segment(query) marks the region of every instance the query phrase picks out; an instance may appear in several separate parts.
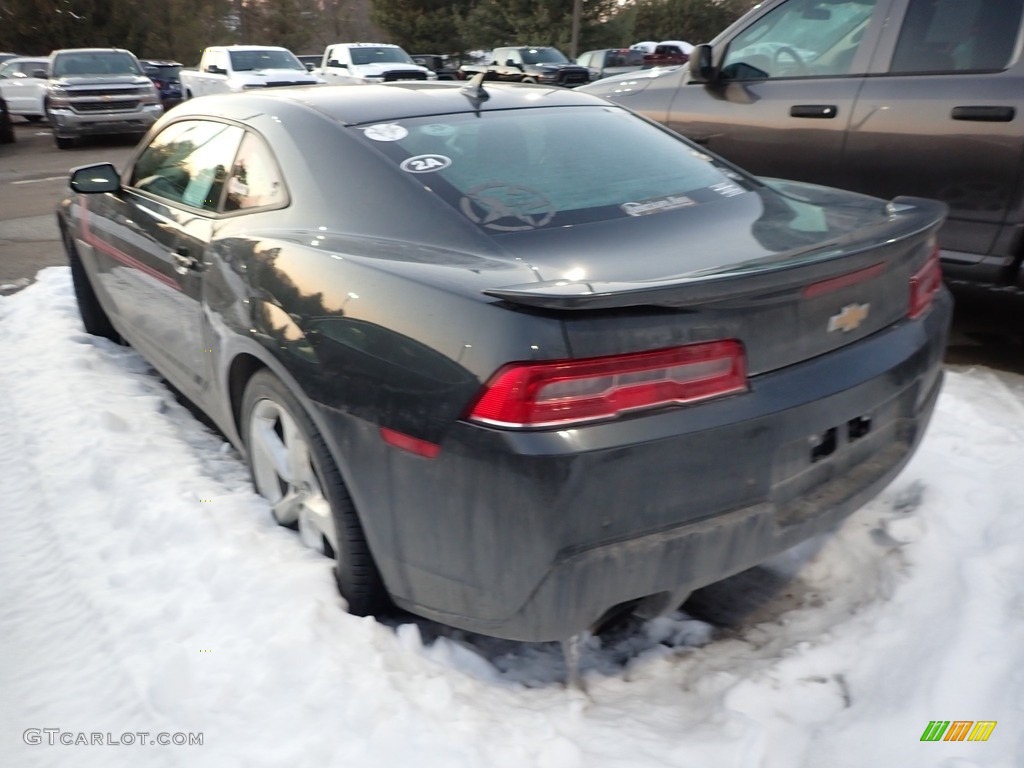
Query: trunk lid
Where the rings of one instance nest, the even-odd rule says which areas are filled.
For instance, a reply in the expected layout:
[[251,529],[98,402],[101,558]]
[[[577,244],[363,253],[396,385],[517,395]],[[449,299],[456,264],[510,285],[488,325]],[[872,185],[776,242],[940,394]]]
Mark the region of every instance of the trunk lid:
[[[713,210],[705,206],[589,225],[591,237],[581,248],[578,227],[570,250],[566,230],[536,231],[502,237],[502,245],[532,265],[538,282],[485,290],[486,294],[515,305],[560,313],[575,357],[589,357],[729,338],[744,342],[750,374],[773,370],[826,353],[866,337],[908,317],[911,277],[931,255],[945,210],[936,202],[902,197],[890,204],[872,198],[790,182],[774,182],[761,193],[749,193],[725,200]],[[644,252],[632,252],[628,230],[643,227]]]

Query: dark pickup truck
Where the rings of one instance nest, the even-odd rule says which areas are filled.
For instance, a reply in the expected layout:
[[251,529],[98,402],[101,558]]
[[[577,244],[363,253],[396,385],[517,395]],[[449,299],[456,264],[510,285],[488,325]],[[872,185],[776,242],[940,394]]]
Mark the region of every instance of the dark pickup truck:
[[940,236],[946,279],[1024,291],[1024,66],[1019,47],[1024,0],[766,0],[705,45],[695,47],[685,67],[633,73],[593,83],[582,89],[607,97],[665,125],[754,173],[846,188],[887,199],[907,195],[940,199],[949,205],[949,216]]
[[489,64],[463,65],[460,69],[460,79],[467,79],[483,72],[485,80],[531,83],[569,87],[574,87],[590,82],[590,73],[588,68],[571,63],[558,49],[550,47],[523,46],[495,48],[493,52],[492,60]]

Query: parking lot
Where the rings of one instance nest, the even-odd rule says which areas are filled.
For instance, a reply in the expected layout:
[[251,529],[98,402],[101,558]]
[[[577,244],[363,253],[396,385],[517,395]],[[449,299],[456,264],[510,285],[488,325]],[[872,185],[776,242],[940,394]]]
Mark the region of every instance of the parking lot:
[[[53,211],[66,189],[66,176],[69,168],[105,161],[111,162],[121,170],[135,144],[130,140],[103,137],[90,140],[70,150],[58,150],[46,124],[34,124],[15,118],[16,144],[0,145],[0,295],[9,294],[29,284],[40,268],[67,264],[60,245]],[[976,365],[1024,374],[1024,302],[1023,295],[958,290],[953,332],[947,354],[947,362],[956,365]]]

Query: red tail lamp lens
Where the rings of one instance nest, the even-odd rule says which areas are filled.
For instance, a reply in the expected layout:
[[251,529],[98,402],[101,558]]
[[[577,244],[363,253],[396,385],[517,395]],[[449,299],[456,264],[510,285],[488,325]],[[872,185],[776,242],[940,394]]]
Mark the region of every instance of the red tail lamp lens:
[[910,319],[915,319],[926,313],[942,285],[942,276],[939,249],[937,243],[925,264],[910,278],[910,298],[908,315]]
[[582,359],[508,364],[494,374],[468,415],[469,420],[497,426],[519,428],[559,426],[612,418],[624,412],[693,402],[747,390],[745,358],[742,345],[736,340],[722,340],[641,353]]

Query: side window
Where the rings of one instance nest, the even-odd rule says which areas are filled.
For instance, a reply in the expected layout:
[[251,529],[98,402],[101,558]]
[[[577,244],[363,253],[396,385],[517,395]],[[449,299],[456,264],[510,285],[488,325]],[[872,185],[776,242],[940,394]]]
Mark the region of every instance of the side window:
[[890,69],[892,74],[986,71],[1004,70],[1011,60],[1019,34],[1024,0],[910,0]]
[[254,134],[247,132],[243,140],[227,181],[227,193],[224,206],[225,211],[241,210],[286,204],[287,200],[286,190],[275,160],[265,142]]
[[852,75],[854,59],[874,11],[876,0],[791,0],[762,17],[734,38],[723,62],[722,76],[733,80]]
[[158,134],[140,156],[134,167],[129,184],[137,189],[167,200],[212,212],[217,211],[228,173],[244,132],[240,127],[204,120],[189,120],[173,123]]

